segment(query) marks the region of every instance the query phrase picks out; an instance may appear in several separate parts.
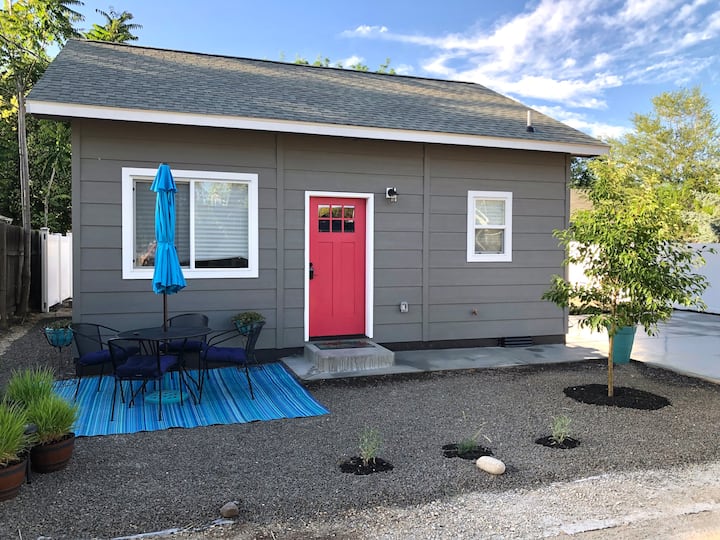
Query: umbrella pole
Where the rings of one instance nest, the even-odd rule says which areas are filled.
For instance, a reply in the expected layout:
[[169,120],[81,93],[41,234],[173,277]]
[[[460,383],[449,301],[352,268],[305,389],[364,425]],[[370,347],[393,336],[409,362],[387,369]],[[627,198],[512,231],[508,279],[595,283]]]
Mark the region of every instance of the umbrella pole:
[[167,304],[167,295],[164,291],[163,294],[163,331],[167,331],[167,321],[168,317]]

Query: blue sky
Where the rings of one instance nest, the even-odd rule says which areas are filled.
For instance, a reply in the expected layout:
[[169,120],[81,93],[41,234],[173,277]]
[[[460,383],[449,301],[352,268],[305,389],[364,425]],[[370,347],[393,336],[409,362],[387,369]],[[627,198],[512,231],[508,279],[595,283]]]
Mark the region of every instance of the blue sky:
[[652,109],[651,98],[663,92],[699,85],[720,118],[720,0],[431,0],[365,0],[361,2],[313,1],[175,0],[171,2],[140,0],[111,0],[111,4],[88,0],[80,11],[86,18],[83,29],[104,20],[94,9],[130,11],[141,28],[137,45],[271,60],[293,61],[298,55],[312,61],[319,56],[348,65],[360,60],[374,70],[389,57],[394,68],[401,74],[477,82],[595,136],[619,136],[630,127],[633,113],[647,113]]

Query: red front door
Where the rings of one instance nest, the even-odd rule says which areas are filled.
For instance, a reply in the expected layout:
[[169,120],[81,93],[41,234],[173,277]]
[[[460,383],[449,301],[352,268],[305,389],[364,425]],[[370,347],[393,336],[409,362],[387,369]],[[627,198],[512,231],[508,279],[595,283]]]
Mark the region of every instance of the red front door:
[[365,219],[366,200],[362,199],[310,197],[310,238],[309,325],[309,337],[365,334],[365,246],[366,242]]

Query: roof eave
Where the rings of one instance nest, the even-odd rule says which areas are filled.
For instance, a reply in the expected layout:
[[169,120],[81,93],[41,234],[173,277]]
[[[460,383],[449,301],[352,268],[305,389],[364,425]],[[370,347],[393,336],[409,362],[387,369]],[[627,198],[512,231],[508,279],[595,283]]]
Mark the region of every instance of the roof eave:
[[61,103],[29,99],[26,103],[27,112],[37,116],[55,118],[81,118],[137,122],[227,128],[369,139],[442,144],[566,153],[575,156],[589,157],[606,154],[610,146],[600,142],[596,144],[547,141],[506,137],[497,137],[370,127],[258,118],[159,111]]

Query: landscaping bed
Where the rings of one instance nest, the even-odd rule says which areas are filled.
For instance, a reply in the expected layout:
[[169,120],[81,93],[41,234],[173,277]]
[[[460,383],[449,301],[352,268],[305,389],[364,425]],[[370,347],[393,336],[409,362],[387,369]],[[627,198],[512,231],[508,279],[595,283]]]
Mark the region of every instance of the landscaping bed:
[[[305,524],[319,520],[330,521],[361,508],[410,507],[469,493],[500,493],[613,472],[665,468],[720,460],[720,446],[712,435],[720,430],[720,389],[715,385],[635,363],[616,367],[615,383],[665,397],[671,404],[655,411],[581,403],[565,395],[564,388],[606,382],[605,361],[585,361],[570,364],[335,380],[307,384],[310,391],[331,413],[320,417],[76,439],[74,456],[67,468],[51,475],[36,475],[14,500],[0,504],[0,537],[105,538],[176,528],[201,528],[218,517],[219,508],[228,501],[239,501],[239,524],[222,528],[230,538],[233,531],[261,538],[292,529],[302,531]],[[12,369],[42,362],[60,363],[66,376],[73,372],[69,351],[53,351],[40,333],[40,321],[27,334],[11,344],[0,358],[0,383],[4,384]],[[383,439],[378,455],[392,464],[394,468],[375,475],[342,474],[338,465],[358,454],[358,436],[367,426],[377,430]],[[495,477],[478,470],[472,460],[445,458],[442,446],[479,434],[477,441],[508,466],[505,474]],[[548,434],[552,416],[565,415],[572,419],[572,436],[583,443],[570,451],[547,448],[534,441]]]

